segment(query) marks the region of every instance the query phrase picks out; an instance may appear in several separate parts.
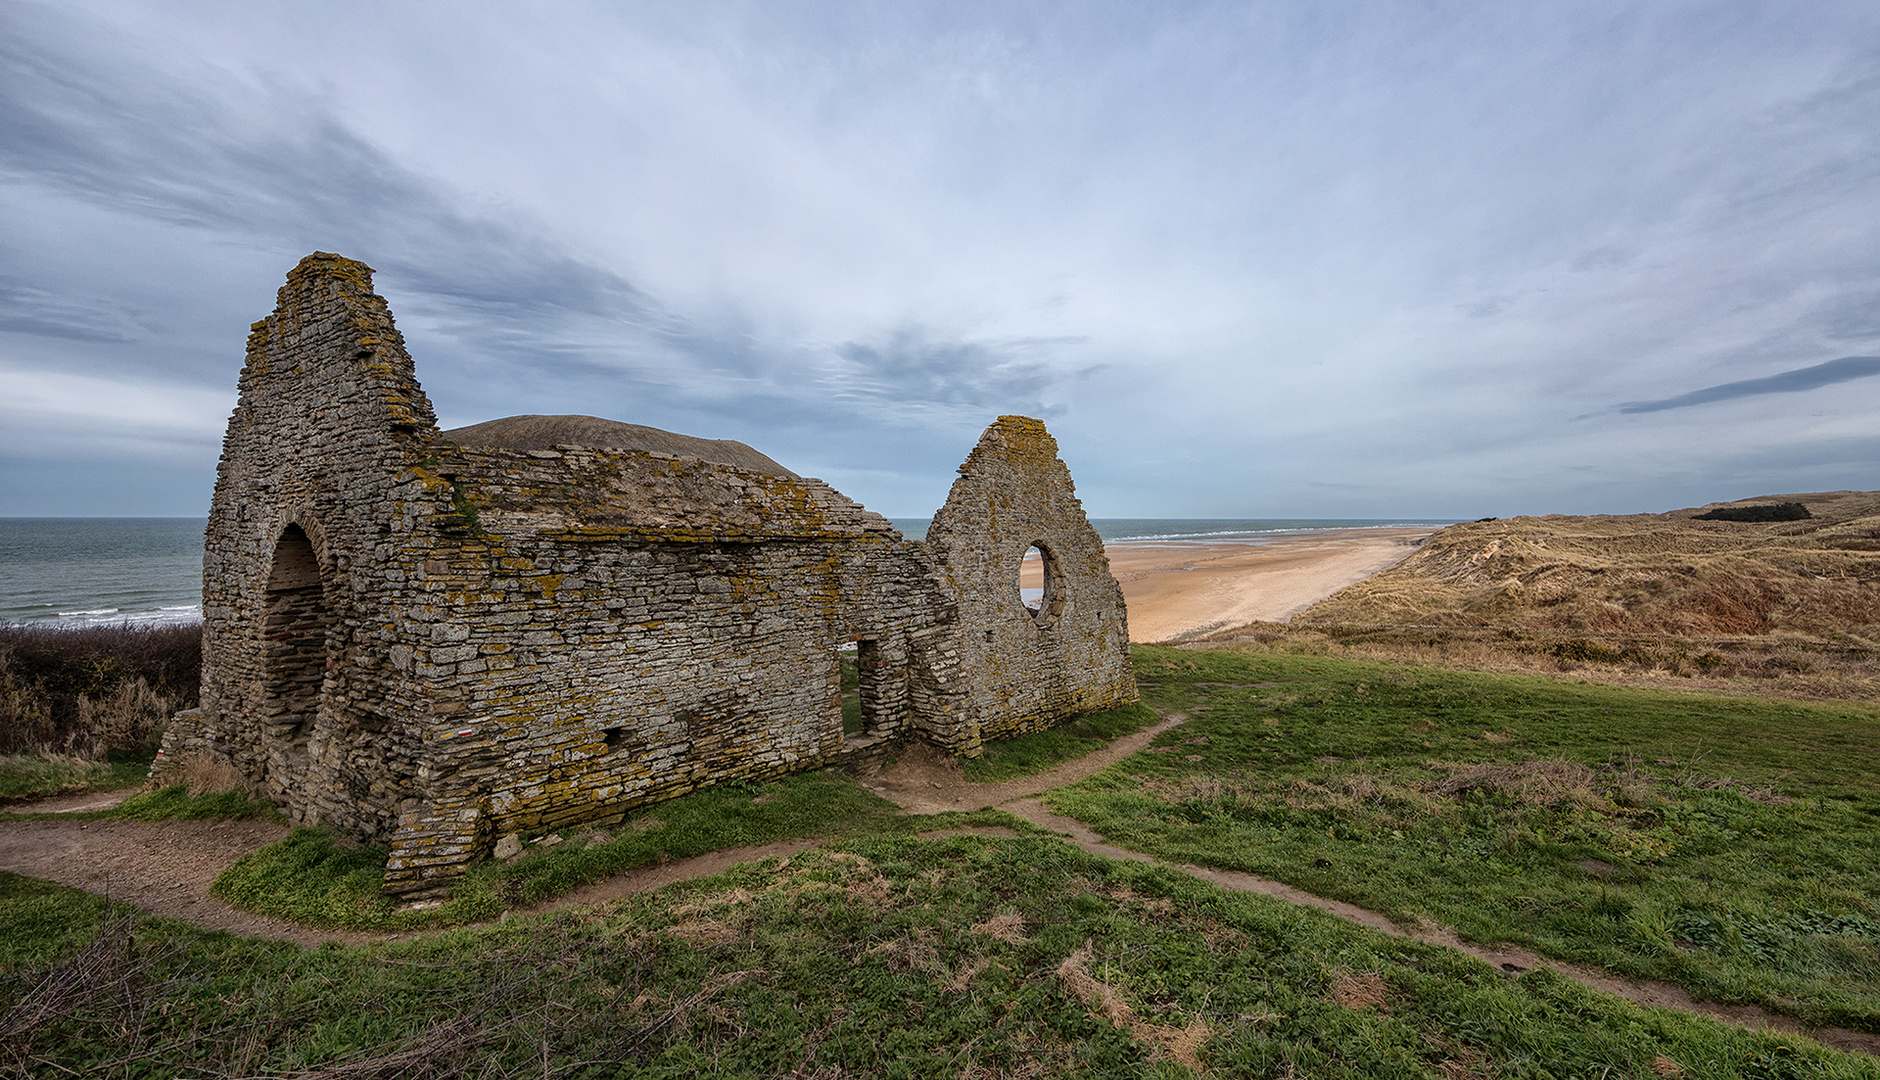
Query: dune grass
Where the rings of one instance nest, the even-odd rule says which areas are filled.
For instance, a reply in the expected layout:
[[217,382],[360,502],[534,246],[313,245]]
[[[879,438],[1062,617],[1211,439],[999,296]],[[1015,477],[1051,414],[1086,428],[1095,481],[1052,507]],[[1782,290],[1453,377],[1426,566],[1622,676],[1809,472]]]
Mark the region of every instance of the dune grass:
[[1880,709],[1659,692],[1276,654],[1143,648],[1136,653],[1146,697],[1162,710],[1187,710],[1193,718],[1138,755],[1046,800],[1124,846],[1158,856],[1257,873],[1380,911],[1404,923],[1426,919],[1455,928],[1468,941],[1517,943],[1549,956],[1678,983],[1713,1001],[1754,1003],[1814,1022],[1880,1031]]
[[1880,568],[1880,493],[1841,492],[1802,497],[1821,520],[1757,524],[1696,520],[1684,513],[1575,517],[1555,515],[1460,523],[1439,531],[1403,562],[1340,591],[1294,617],[1299,624],[1476,627],[1709,637],[1790,634],[1827,641],[1858,636],[1869,646],[1880,636],[1880,596],[1868,585]]

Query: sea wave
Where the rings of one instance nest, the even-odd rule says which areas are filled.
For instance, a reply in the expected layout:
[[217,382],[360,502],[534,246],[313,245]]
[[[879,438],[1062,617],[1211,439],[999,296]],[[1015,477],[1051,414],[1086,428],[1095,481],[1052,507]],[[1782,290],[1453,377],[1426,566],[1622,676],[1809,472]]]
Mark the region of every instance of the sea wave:
[[68,629],[82,629],[106,626],[161,626],[194,624],[202,621],[201,605],[166,606],[148,610],[126,611],[117,608],[50,612],[42,614],[20,614],[0,615],[0,624],[16,626]]
[[1148,533],[1120,535],[1105,538],[1105,544],[1134,543],[1199,543],[1250,540],[1331,532],[1440,527],[1450,523],[1416,522],[1394,523],[1305,525],[1256,529],[1232,529],[1196,532]]

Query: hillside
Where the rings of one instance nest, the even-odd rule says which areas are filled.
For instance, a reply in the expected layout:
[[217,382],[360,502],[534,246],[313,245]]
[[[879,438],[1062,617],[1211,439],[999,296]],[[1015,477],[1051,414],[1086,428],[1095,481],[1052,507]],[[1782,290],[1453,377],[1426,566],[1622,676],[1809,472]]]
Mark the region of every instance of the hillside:
[[[1524,517],[1457,524],[1435,534],[1404,562],[1339,592],[1294,617],[1294,625],[1407,624],[1449,627],[1497,627],[1613,633],[1672,634],[1696,637],[1791,634],[1840,639],[1880,635],[1880,492],[1835,492],[1767,496],[1658,514]],[[1717,507],[1800,502],[1814,515],[1809,520],[1766,523],[1693,520]]]

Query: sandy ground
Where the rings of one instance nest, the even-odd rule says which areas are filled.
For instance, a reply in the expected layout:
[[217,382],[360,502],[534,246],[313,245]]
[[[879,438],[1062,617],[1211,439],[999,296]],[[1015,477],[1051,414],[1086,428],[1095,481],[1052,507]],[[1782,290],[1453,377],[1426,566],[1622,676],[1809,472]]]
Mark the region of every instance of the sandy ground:
[[1276,538],[1259,543],[1228,543],[1179,546],[1156,544],[1116,544],[1105,546],[1112,572],[1121,585],[1127,605],[1131,640],[1138,643],[1183,640],[1254,621],[1282,621],[1333,593],[1401,561],[1436,530],[1428,528],[1346,530]]

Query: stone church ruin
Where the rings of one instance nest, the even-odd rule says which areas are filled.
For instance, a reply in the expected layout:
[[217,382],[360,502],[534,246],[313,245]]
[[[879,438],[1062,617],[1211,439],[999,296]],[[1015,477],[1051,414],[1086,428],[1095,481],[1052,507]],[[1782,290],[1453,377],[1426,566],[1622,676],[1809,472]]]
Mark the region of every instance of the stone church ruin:
[[[412,899],[436,895],[505,833],[617,822],[633,808],[731,779],[758,780],[827,764],[866,763],[914,739],[969,757],[987,740],[1041,729],[1078,714],[1135,702],[1123,597],[1042,422],[1001,416],[973,448],[924,541],[905,539],[882,517],[746,446],[587,417],[518,417],[440,432],[391,315],[363,263],[316,252],[291,271],[271,315],[253,326],[221,458],[205,544],[202,705],[170,724],[153,778],[165,783],[195,757],[232,765],[300,823],[328,826],[390,846],[385,891]],[[859,684],[860,730],[844,732],[838,658],[852,647]],[[1033,547],[1044,557],[1044,595],[1033,608],[1020,597],[1020,559]]]

